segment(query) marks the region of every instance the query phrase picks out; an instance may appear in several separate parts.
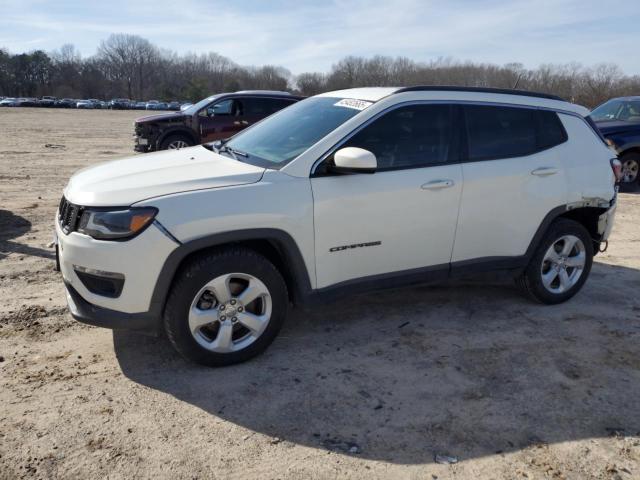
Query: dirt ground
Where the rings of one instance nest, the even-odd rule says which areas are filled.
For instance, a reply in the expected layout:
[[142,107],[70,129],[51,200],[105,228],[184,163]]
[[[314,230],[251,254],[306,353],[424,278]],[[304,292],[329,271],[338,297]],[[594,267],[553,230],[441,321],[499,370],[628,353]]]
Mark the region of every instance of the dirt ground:
[[[303,478],[482,479],[640,479],[640,229],[640,195],[621,195],[617,221],[608,252],[599,256],[584,290],[567,304],[552,307],[533,304],[508,284],[476,282],[417,288],[358,296],[308,311],[296,311],[267,353],[244,365],[212,370],[184,362],[164,340],[76,324],[66,312],[63,288],[50,247],[53,217],[64,185],[73,171],[97,162],[132,154],[132,121],[140,112],[0,109],[0,479],[31,478],[140,478],[299,479]],[[457,456],[457,464],[437,464],[435,455]]]

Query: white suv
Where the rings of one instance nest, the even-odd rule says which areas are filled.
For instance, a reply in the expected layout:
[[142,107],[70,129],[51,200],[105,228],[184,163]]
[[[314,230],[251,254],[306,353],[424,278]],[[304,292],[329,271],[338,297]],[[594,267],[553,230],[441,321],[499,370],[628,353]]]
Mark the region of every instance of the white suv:
[[617,160],[587,119],[588,110],[549,95],[507,90],[442,87],[366,88],[324,93],[290,106],[224,142],[132,157],[88,168],[74,175],[65,190],[56,221],[59,261],[74,318],[94,325],[159,332],[164,330],[177,350],[189,359],[208,365],[224,365],[246,360],[265,349],[279,332],[290,303],[304,303],[343,293],[443,279],[472,271],[509,270],[532,298],[551,305],[571,298],[587,280],[595,253],[605,247],[615,213]]

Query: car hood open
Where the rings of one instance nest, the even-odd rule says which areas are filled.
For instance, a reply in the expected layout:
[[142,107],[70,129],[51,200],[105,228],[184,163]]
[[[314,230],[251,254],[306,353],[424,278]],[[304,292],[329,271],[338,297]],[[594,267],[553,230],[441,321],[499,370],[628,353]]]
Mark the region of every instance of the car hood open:
[[65,198],[72,203],[84,206],[128,206],[140,201],[159,196],[196,190],[233,186],[254,183],[260,181],[265,169],[240,162],[213,152],[201,146],[189,148],[137,155],[133,157],[108,162],[86,168],[73,175],[64,191]]

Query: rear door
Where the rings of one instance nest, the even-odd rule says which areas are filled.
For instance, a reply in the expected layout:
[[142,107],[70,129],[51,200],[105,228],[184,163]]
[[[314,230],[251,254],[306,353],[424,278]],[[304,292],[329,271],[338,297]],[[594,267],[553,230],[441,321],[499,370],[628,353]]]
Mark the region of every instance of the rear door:
[[[314,200],[314,214],[317,286],[322,288],[349,280],[390,274],[403,275],[410,272],[420,274],[427,267],[432,267],[445,274],[450,262],[462,185],[462,177],[456,138],[458,130],[452,125],[458,108],[447,105],[416,104],[396,108],[373,121],[343,143],[340,147],[360,147],[372,152],[377,156],[378,172],[371,174],[333,175],[323,171],[324,164],[311,180]],[[333,162],[330,156],[324,163]]]
[[512,106],[476,105],[464,105],[463,109],[466,122],[468,157],[462,167],[464,186],[452,259],[454,268],[456,262],[492,261],[524,255],[536,231],[547,214],[556,207],[567,204],[567,189],[562,157],[566,150],[566,134],[555,112]]
[[240,112],[238,120],[240,128],[245,128],[271,115],[281,109],[296,102],[291,100],[277,98],[261,97],[246,97],[238,99],[240,106],[239,108]]

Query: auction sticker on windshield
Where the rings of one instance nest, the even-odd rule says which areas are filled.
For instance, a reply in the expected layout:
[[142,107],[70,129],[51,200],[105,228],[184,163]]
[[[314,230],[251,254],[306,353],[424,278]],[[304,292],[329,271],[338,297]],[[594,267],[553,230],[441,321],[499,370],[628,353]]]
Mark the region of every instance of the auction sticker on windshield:
[[358,110],[363,110],[374,103],[370,102],[356,99],[343,99],[333,105],[343,107],[350,108]]

